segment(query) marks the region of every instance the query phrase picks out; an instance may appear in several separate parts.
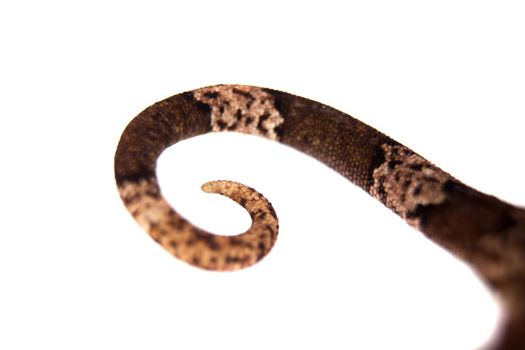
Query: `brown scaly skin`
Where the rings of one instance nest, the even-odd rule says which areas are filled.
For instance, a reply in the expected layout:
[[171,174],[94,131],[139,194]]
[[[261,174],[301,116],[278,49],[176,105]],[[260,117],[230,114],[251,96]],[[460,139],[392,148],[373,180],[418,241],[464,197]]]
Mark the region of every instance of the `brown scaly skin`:
[[177,213],[162,196],[155,173],[156,161],[163,150],[180,140],[214,131],[234,131],[261,136],[278,141],[309,154],[334,169],[365,190],[435,242],[471,264],[503,301],[507,317],[499,339],[493,350],[525,350],[525,210],[506,203],[468,187],[406,147],[350,116],[320,103],[279,91],[240,85],[219,85],[179,94],[152,105],[132,120],[123,133],[115,155],[115,176],[120,195],[127,208],[142,227],[162,246],[177,257],[193,265],[210,270],[234,270],[254,264],[270,251],[277,237],[278,224],[276,215],[270,203],[256,191],[243,185],[227,181],[209,182],[202,187],[205,191],[223,194],[233,199],[248,210],[254,222],[248,231],[238,236],[222,236],[214,235],[194,226]]

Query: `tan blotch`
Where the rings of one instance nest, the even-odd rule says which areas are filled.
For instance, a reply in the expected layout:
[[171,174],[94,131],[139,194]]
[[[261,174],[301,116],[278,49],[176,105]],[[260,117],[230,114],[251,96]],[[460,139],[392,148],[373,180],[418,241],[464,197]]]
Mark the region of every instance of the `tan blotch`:
[[219,85],[199,89],[194,91],[194,96],[197,100],[210,106],[211,108],[211,126],[213,131],[235,131],[254,135],[263,136],[273,140],[279,139],[276,129],[283,123],[284,119],[274,105],[273,97],[262,89],[257,87],[238,85]]
[[149,232],[152,226],[156,226],[168,215],[171,210],[170,206],[164,198],[160,194],[160,190],[156,179],[152,178],[150,179],[142,179],[137,182],[126,182],[119,186],[119,193],[125,205],[129,211],[144,230]]
[[395,211],[411,225],[419,228],[419,222],[418,218],[412,218],[409,214],[415,211],[418,206],[434,205],[442,203],[446,198],[443,187],[446,182],[451,179],[451,176],[423,158],[404,146],[383,144],[384,155],[385,161],[373,171],[373,184],[370,190],[371,195],[385,203],[385,205]]

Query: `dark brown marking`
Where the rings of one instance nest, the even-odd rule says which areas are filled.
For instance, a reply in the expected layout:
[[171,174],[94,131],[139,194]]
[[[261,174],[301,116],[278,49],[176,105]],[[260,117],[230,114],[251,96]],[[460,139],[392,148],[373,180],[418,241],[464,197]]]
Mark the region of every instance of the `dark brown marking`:
[[257,124],[257,129],[258,129],[265,132],[268,131],[266,127],[263,124],[265,121],[269,119],[270,115],[266,113],[259,117],[258,126]]
[[423,167],[423,165],[421,164],[410,164],[409,167],[410,168],[413,170],[417,171],[421,171]]
[[399,161],[389,161],[387,164],[388,168],[392,170],[393,169],[400,164],[402,163]]
[[193,256],[192,259],[192,264],[196,266],[199,266],[201,262],[200,258],[196,256]]
[[205,97],[210,98],[217,98],[218,96],[218,92],[205,92],[204,95]]
[[256,99],[248,92],[246,92],[236,88],[235,88],[231,90],[233,91],[233,92],[242,96],[246,97],[248,100],[253,102]]
[[234,256],[227,256],[226,259],[226,263],[235,263],[239,261],[239,258]]
[[412,194],[415,196],[417,196],[421,193],[422,185],[420,184],[418,184],[413,190]]
[[237,129],[238,125],[238,121],[235,122],[227,128],[228,130],[233,131]]
[[221,120],[217,120],[217,125],[219,126],[220,130],[225,130],[227,128],[227,124],[223,121]]
[[237,121],[241,120],[243,115],[242,116],[242,111],[238,109],[237,110],[235,114],[235,119],[236,117]]

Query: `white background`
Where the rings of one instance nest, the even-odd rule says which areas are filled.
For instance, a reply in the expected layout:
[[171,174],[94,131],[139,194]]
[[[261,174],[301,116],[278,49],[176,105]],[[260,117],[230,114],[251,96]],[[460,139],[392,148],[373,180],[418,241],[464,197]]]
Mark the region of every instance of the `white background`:
[[159,177],[166,196],[190,220],[217,233],[239,233],[249,225],[248,215],[227,199],[201,193],[199,187],[205,181],[222,178],[240,181],[258,189],[272,201],[281,220],[280,236],[272,253],[255,267],[235,273],[206,273],[172,258],[139,229],[121,203],[113,181],[113,155],[122,130],[133,117],[150,104],[179,92],[217,83],[241,83],[275,88],[311,98],[345,111],[406,144],[468,184],[517,204],[525,205],[523,119],[525,115],[525,12],[520,1],[262,1],[143,1],[89,1],[4,1],[0,6],[0,209],[0,349],[266,349],[289,348],[347,349],[473,349],[484,343],[495,330],[499,313],[497,302],[470,269],[431,243],[362,191],[319,163],[286,147],[253,137],[225,134],[200,137],[172,146],[159,160]]

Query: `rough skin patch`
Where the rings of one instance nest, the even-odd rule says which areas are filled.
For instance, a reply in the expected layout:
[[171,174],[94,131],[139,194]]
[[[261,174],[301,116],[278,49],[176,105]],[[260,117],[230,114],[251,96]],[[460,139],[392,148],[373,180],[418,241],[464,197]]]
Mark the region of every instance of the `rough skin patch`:
[[413,216],[416,210],[420,206],[434,205],[442,203],[446,198],[443,188],[444,184],[452,178],[449,175],[409,149],[403,146],[383,144],[382,148],[384,151],[384,162],[373,171],[373,184],[370,190],[371,195],[378,199],[398,214],[414,227],[419,228],[419,222],[418,218]]
[[266,137],[273,140],[278,140],[278,135],[277,130],[284,120],[280,113],[275,108],[272,96],[265,92],[261,89],[256,87],[237,85],[219,85],[195,90],[194,95],[195,99],[211,107],[211,126],[213,131],[223,131],[228,130]]
[[252,218],[252,225],[246,232],[236,236],[222,236],[209,233],[194,226],[174,211],[166,200],[162,197],[156,179],[142,179],[137,182],[126,182],[119,186],[119,191],[122,199],[128,209],[139,224],[156,241],[168,251],[177,257],[193,265],[210,270],[234,270],[249,266],[261,260],[271,249],[276,241],[278,230],[278,220],[272,205],[259,193],[253,189],[238,183],[229,181],[211,181],[202,186],[205,192],[222,194],[234,200],[246,209]]

